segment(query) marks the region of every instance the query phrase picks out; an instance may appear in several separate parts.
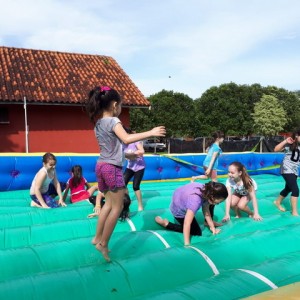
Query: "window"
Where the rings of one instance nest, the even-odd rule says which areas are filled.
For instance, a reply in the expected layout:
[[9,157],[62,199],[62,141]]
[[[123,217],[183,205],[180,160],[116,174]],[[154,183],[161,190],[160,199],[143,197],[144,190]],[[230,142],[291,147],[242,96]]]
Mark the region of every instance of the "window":
[[0,124],[7,124],[11,123],[9,121],[9,117],[8,108],[0,108]]

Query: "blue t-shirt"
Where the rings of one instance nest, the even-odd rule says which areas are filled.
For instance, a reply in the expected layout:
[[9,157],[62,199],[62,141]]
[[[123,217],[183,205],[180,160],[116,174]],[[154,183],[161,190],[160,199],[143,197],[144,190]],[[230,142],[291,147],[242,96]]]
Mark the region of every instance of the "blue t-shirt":
[[215,143],[214,144],[213,143],[209,149],[208,153],[203,163],[203,166],[208,167],[212,158],[213,154],[216,152],[217,152],[217,156],[214,163],[212,167],[212,170],[214,170],[218,168],[218,160],[219,156],[222,152],[220,146]]
[[201,190],[204,186],[205,185],[200,183],[194,182],[191,183],[187,184],[176,189],[173,194],[172,201],[170,207],[170,209],[174,217],[180,218],[184,218],[186,214],[187,209],[193,210],[194,214],[199,210],[202,205],[204,201]]

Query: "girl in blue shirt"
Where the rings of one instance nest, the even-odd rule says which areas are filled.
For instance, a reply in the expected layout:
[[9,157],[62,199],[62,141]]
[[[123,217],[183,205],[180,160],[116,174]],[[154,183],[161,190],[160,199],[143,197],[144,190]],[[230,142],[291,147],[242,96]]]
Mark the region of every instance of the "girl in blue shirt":
[[209,148],[207,155],[203,163],[204,173],[204,175],[194,176],[193,176],[191,181],[193,182],[197,179],[209,179],[209,177],[212,181],[217,182],[217,177],[218,159],[222,151],[220,147],[220,145],[224,140],[224,133],[220,131],[217,131],[212,135],[213,139],[213,143]]

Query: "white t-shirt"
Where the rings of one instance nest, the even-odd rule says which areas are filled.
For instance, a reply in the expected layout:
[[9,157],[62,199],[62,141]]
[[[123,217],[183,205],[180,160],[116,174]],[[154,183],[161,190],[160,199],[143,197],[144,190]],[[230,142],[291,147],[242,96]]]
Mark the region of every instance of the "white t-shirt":
[[[231,187],[229,188],[233,189],[234,193],[239,194],[237,195],[245,196],[249,194],[248,190],[245,188],[243,183],[238,185],[233,179],[229,178],[228,178],[225,185],[227,186],[225,187]],[[256,191],[257,189],[257,184],[253,178],[251,178],[253,185],[254,190]]]

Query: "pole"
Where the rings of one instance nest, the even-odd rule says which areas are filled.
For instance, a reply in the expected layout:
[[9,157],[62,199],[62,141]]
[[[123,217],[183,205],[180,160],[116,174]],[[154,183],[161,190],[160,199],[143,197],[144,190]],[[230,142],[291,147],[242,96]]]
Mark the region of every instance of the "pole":
[[26,153],[28,153],[28,131],[27,116],[27,109],[26,96],[24,96],[24,104],[25,120],[25,141]]

